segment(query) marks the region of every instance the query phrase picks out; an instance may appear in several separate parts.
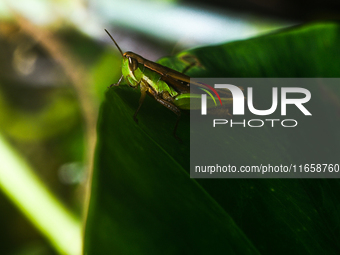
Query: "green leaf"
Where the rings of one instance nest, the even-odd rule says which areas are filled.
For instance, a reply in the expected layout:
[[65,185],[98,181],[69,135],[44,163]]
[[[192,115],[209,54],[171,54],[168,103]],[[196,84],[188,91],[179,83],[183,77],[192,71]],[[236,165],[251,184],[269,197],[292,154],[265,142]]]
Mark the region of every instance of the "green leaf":
[[[189,174],[189,114],[184,111],[177,134],[184,142],[180,143],[171,135],[177,117],[149,96],[138,114],[139,124],[135,123],[132,117],[138,105],[140,92],[125,86],[108,89],[100,114],[98,125],[98,139],[92,184],[92,192],[85,236],[85,254],[292,254],[338,254],[340,200],[337,195],[340,189],[340,182],[336,179],[190,179]],[[198,63],[187,72],[191,77],[339,77],[339,25],[331,23],[320,23],[301,27],[243,41],[185,51],[174,57],[161,59],[159,63],[180,71],[193,62]],[[257,156],[257,160],[269,159],[274,164],[290,163],[297,159],[303,161],[322,155],[329,160],[336,160],[339,153],[338,145],[340,141],[337,129],[339,125],[339,87],[312,88],[313,99],[309,105],[315,115],[315,127],[312,132],[295,134],[291,131],[287,133],[268,128],[250,132],[237,128],[221,138],[221,143],[227,143],[226,154],[232,162],[241,162],[245,166]],[[259,91],[266,92],[264,87],[258,86]],[[327,125],[327,132],[322,132]],[[304,163],[317,163],[308,161]]]

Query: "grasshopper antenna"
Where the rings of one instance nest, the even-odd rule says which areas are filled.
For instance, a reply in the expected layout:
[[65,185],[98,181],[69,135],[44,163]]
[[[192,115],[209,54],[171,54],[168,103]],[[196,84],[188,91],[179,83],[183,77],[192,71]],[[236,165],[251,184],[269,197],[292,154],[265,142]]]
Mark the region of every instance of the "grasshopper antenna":
[[123,57],[123,52],[122,51],[118,45],[109,32],[105,29],[104,29],[109,36],[112,40],[120,52]]

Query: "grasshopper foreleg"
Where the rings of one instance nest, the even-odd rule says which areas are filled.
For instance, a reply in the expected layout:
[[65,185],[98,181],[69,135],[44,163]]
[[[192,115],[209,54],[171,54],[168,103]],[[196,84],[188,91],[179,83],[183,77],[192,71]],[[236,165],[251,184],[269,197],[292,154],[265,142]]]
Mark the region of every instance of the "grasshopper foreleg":
[[119,86],[123,78],[123,75],[122,75],[116,84],[112,84],[108,87],[110,88],[114,86]]

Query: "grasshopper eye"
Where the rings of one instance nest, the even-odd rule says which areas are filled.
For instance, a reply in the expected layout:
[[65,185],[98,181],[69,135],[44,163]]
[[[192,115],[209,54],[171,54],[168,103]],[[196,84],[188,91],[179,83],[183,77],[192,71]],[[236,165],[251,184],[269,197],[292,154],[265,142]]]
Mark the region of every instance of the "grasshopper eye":
[[129,67],[131,71],[135,71],[138,67],[138,61],[136,59],[129,57],[128,59],[129,63]]

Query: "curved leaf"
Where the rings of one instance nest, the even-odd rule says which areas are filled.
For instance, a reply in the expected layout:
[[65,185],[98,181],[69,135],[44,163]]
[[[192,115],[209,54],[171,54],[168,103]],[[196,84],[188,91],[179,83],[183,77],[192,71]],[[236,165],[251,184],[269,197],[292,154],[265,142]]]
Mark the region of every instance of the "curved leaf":
[[[138,115],[139,125],[133,121],[132,116],[138,105],[140,91],[122,86],[108,90],[102,107],[98,124],[98,137],[91,198],[85,237],[85,250],[87,254],[279,254],[337,254],[340,248],[337,240],[339,236],[339,199],[336,195],[340,189],[339,180],[316,179],[312,180],[297,179],[189,179],[189,116],[185,113],[179,125],[178,135],[183,139],[182,145],[173,137],[172,132],[176,116],[151,98],[147,98]],[[160,59],[160,63],[180,71],[190,64],[196,63],[187,73],[193,77],[338,77],[340,72],[338,68],[340,35],[338,24],[324,23],[300,27],[248,40],[190,50],[171,58]],[[271,160],[278,163],[288,162],[295,151],[285,150],[297,144],[293,138],[273,140],[273,129],[263,129],[261,137],[234,131],[231,137],[227,135],[220,140],[227,142],[240,140],[245,142],[239,147],[235,141],[225,153],[245,163],[249,162],[250,153],[259,150],[264,154],[269,153]],[[330,126],[328,137],[333,137],[332,148],[326,150],[336,154],[340,150],[333,144],[339,144],[340,138],[337,131],[340,89],[336,88],[324,88],[322,93],[313,92],[316,98],[311,105],[316,111],[322,102],[320,113],[328,109],[327,122]],[[322,153],[328,143],[324,142],[318,149],[301,152],[302,158],[310,152]],[[317,136],[321,130],[312,129],[316,140],[322,142]],[[267,145],[259,148],[258,143]]]

